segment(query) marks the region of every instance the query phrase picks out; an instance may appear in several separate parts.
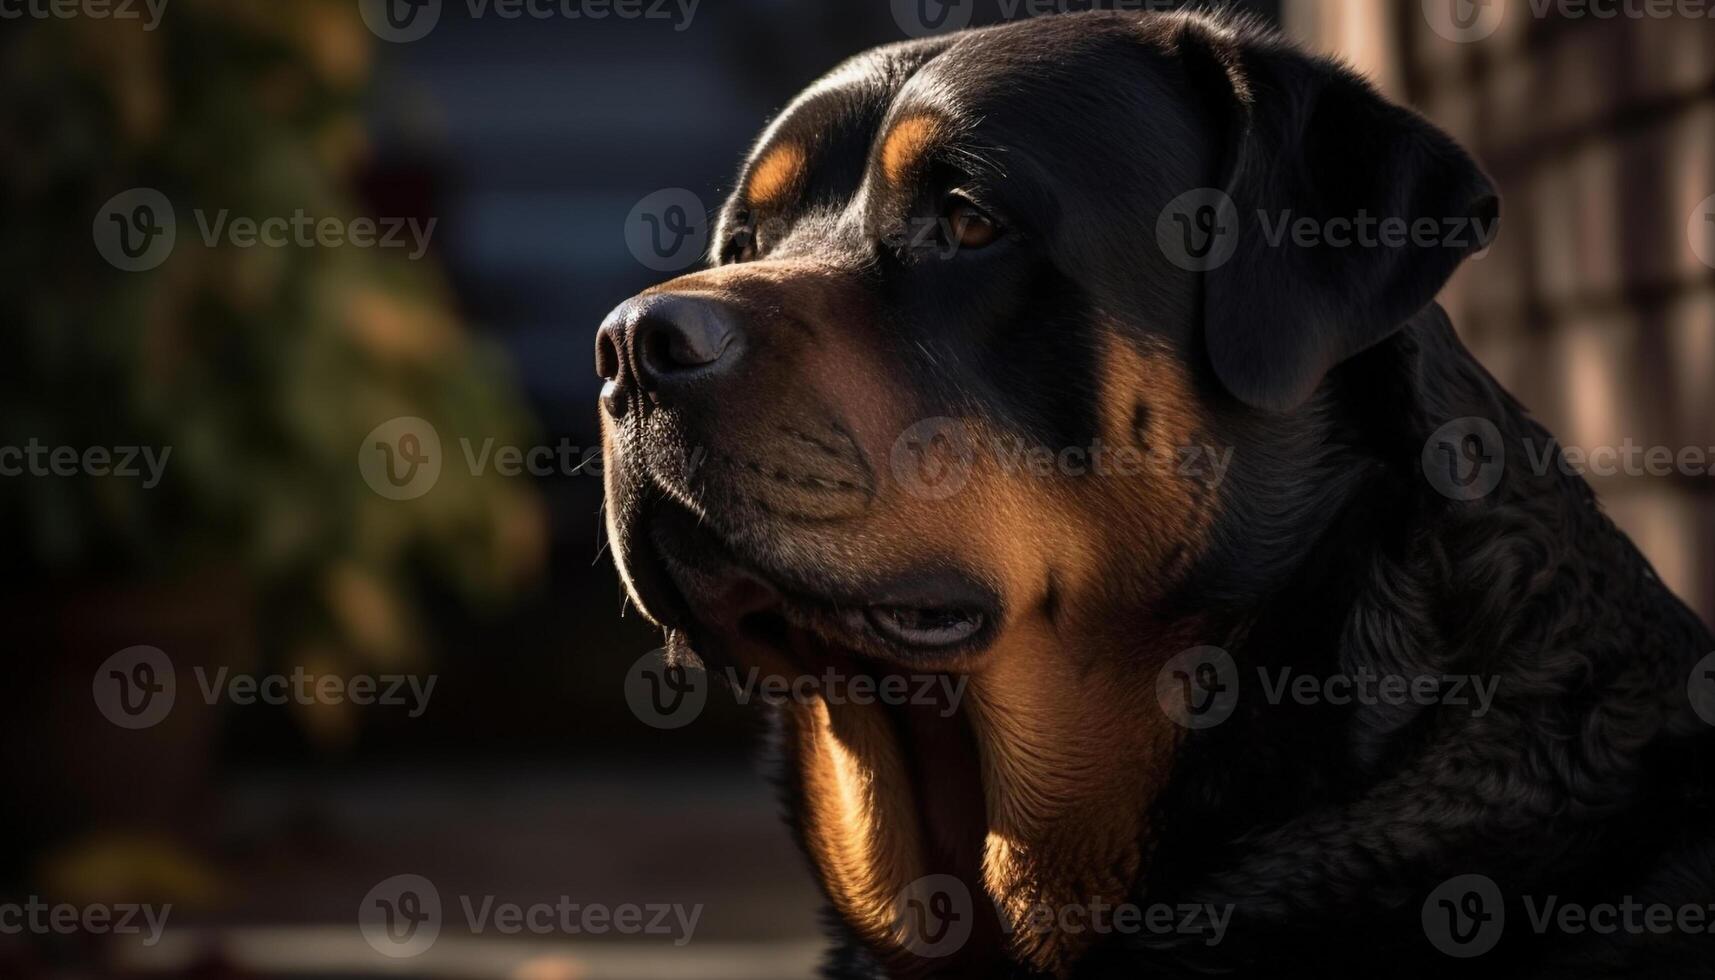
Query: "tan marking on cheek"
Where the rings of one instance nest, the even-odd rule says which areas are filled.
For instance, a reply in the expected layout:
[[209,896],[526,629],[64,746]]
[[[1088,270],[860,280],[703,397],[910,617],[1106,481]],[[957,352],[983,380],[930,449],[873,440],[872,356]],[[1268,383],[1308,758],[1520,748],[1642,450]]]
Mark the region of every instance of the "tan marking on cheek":
[[[1169,564],[1198,549],[1212,519],[1214,495],[1189,488],[1173,449],[1200,440],[1206,424],[1187,374],[1175,353],[1111,342],[1095,382],[1103,393],[1099,430],[1109,446],[1138,446],[1132,415],[1139,401],[1150,407],[1141,443],[1163,450],[1134,473],[1076,477],[1035,470],[1012,437],[965,418],[969,460],[944,459],[961,486],[940,496],[895,471],[895,450],[902,433],[925,416],[865,332],[837,325],[862,316],[864,297],[823,270],[765,262],[690,276],[678,285],[728,296],[781,297],[812,330],[793,378],[853,436],[873,468],[878,498],[862,518],[793,529],[778,548],[793,566],[878,573],[931,564],[969,569],[1001,589],[1010,617],[993,647],[973,658],[965,708],[977,740],[988,823],[983,849],[983,885],[1015,924],[1029,922],[1036,909],[1083,909],[1124,900],[1147,862],[1147,809],[1169,774],[1180,732],[1156,704],[1150,659],[1206,642],[1190,623],[1140,636],[1135,624],[1147,621],[1150,581],[1166,578]],[[925,873],[920,817],[900,739],[883,711],[855,705],[813,704],[792,711],[794,758],[803,789],[805,843],[838,912],[882,955],[899,950],[895,902],[904,886]],[[1008,939],[1010,954],[1040,971],[1062,977],[1088,949],[1093,933],[1018,927]],[[1051,622],[1042,604],[1051,577],[1062,594],[1060,609]]]
[[882,170],[887,179],[894,184],[903,184],[918,167],[942,132],[941,123],[931,116],[913,116],[898,122],[884,140],[881,153]]
[[840,382],[842,418],[873,465],[878,503],[862,520],[833,529],[846,564],[881,569],[917,566],[956,567],[980,576],[1020,608],[1034,605],[1047,593],[1050,564],[1078,564],[1088,552],[1091,531],[1052,499],[1057,484],[1019,471],[1008,439],[974,418],[940,418],[946,437],[938,439],[902,401],[902,395],[875,372],[852,369],[863,362],[855,351]]
[[783,143],[769,151],[753,168],[747,184],[747,197],[751,204],[759,206],[780,204],[799,184],[805,175],[807,155],[803,147],[795,143]]
[[[1135,551],[1128,571],[1163,586],[1182,572],[1204,545],[1218,509],[1221,481],[1231,460],[1231,448],[1213,445],[1207,419],[1180,355],[1164,346],[1142,350],[1110,333],[1101,378],[1101,427],[1105,444],[1113,450],[1107,475],[1084,486],[1077,499],[1107,521],[1137,530],[1124,540]],[[1139,405],[1147,416],[1141,431],[1136,424]]]
[[874,949],[900,949],[895,902],[904,889],[923,874],[916,813],[905,764],[882,709],[872,705],[831,705],[819,700],[792,708],[796,753],[804,797],[802,820],[806,844],[837,911]]
[[[1011,554],[1007,562],[1051,562],[1062,596],[1053,623],[1041,612],[1014,621],[985,655],[969,690],[970,717],[983,760],[989,831],[984,854],[985,885],[1016,927],[1009,939],[1011,955],[1050,975],[1063,976],[1087,949],[1092,935],[1063,929],[1041,914],[1123,901],[1147,862],[1147,809],[1166,782],[1182,732],[1155,702],[1152,664],[1206,640],[1193,622],[1159,626],[1145,636],[1138,625],[1150,622],[1149,602],[1201,546],[1213,517],[1215,492],[1197,472],[1187,472],[1177,448],[1202,442],[1206,421],[1181,360],[1170,349],[1139,350],[1115,337],[1109,342],[1097,380],[1102,396],[1098,430],[1107,449],[1136,451],[1095,461],[1084,475],[1030,472],[1003,476],[1017,510],[996,512],[990,521],[1007,523],[1013,539],[1027,541],[1035,556]],[[1142,434],[1133,431],[1137,404],[1149,407]]]
[[1099,625],[1087,622],[1055,629],[1041,620],[1016,625],[988,654],[970,689],[970,716],[982,757],[989,828],[983,863],[985,886],[1015,927],[1009,939],[1011,955],[1046,973],[1062,977],[1088,948],[1092,932],[1060,929],[1066,917],[1086,916],[1102,902],[1110,906],[1126,900],[1146,861],[1146,810],[1167,780],[1180,732],[1153,701],[1153,675],[1120,665],[1132,646],[1154,645],[1142,637],[1101,638]]

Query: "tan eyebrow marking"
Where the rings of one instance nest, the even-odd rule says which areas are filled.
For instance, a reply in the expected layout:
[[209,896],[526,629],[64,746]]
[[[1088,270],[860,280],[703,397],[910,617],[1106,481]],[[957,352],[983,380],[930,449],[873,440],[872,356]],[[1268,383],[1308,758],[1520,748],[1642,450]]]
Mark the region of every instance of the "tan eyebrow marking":
[[919,165],[935,141],[940,137],[942,129],[940,122],[932,116],[913,116],[902,120],[895,125],[882,144],[881,161],[883,172],[887,179],[896,184],[903,183]]
[[761,205],[777,203],[796,187],[804,175],[808,156],[800,144],[788,142],[783,143],[768,151],[753,168],[747,186],[747,196],[752,204]]

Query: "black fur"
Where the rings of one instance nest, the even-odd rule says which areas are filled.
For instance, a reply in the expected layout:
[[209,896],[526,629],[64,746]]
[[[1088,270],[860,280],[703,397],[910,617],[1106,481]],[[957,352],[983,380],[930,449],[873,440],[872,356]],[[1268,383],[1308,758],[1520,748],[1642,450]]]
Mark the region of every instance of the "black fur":
[[[1418,452],[1438,426],[1451,419],[1481,415],[1497,422],[1513,460],[1549,438],[1470,356],[1438,309],[1430,308],[1390,341],[1340,368],[1312,417],[1321,451],[1301,466],[1301,511],[1323,515],[1296,539],[1303,560],[1261,596],[1223,595],[1241,668],[1287,664],[1317,673],[1459,674],[1498,677],[1494,707],[1483,717],[1452,707],[1252,710],[1191,739],[1172,789],[1158,802],[1159,857],[1138,893],[1152,901],[1209,901],[1237,907],[1231,931],[1219,948],[1119,943],[1088,976],[1111,976],[1209,971],[1244,975],[1543,976],[1708,976],[1713,936],[1532,936],[1520,895],[1591,904],[1625,899],[1674,905],[1715,903],[1715,736],[1689,709],[1686,691],[1692,665],[1713,647],[1709,632],[1667,589],[1578,477],[1509,465],[1501,486],[1479,502],[1456,502],[1439,495],[1422,477]],[[1429,891],[1456,873],[1493,877],[1509,900],[1502,944],[1477,959],[1449,960],[1426,942],[1419,914]],[[1212,565],[1243,562],[1247,545],[1236,541]]]
[[[1424,478],[1419,452],[1439,425],[1472,415],[1496,422],[1515,461],[1549,438],[1467,353],[1436,306],[1415,315],[1465,252],[1398,256],[1398,266],[1362,268],[1343,255],[1299,255],[1324,267],[1279,269],[1259,247],[1207,278],[1209,365],[1228,389],[1257,407],[1298,411],[1266,418],[1238,409],[1227,415],[1242,466],[1218,542],[1181,592],[1185,608],[1219,616],[1243,678],[1277,664],[1315,673],[1461,674],[1500,677],[1494,709],[1481,719],[1451,708],[1254,709],[1189,740],[1172,787],[1156,804],[1156,858],[1134,902],[1232,904],[1237,911],[1224,941],[1114,939],[1087,958],[1077,977],[1264,976],[1715,976],[1715,936],[1534,935],[1518,898],[1715,905],[1715,735],[1687,708],[1688,671],[1715,641],[1607,518],[1582,478],[1510,465],[1498,490],[1475,503],[1445,499]],[[1308,214],[1494,215],[1493,193],[1460,149],[1406,111],[1383,105],[1357,80],[1239,25],[1237,38],[1192,27],[1183,38],[1193,77],[1237,76],[1248,92],[1208,117],[1237,151],[1227,185],[1242,208],[1291,207]],[[1472,960],[1449,959],[1427,943],[1419,916],[1427,894],[1452,874],[1484,872],[1509,896],[1509,927],[1499,948]],[[846,944],[829,960],[832,977],[881,976],[857,945]],[[1051,48],[1072,28],[1037,39]],[[1047,126],[1076,124],[1073,112]]]
[[[1260,245],[1255,210],[1483,220],[1496,214],[1493,190],[1467,154],[1414,113],[1387,104],[1353,75],[1241,22],[1081,14],[884,49],[852,64],[863,81],[797,104],[762,143],[787,132],[818,147],[810,187],[779,213],[758,212],[737,194],[722,216],[723,265],[754,243],[769,257],[808,256],[858,266],[889,315],[875,342],[911,352],[902,383],[931,406],[975,403],[1043,445],[1080,445],[1095,429],[1098,312],[1139,336],[1164,335],[1187,354],[1218,443],[1237,449],[1212,539],[1152,618],[1197,618],[1240,667],[1239,713],[1223,725],[1188,736],[1167,791],[1152,803],[1152,858],[1132,897],[1138,904],[1210,903],[1235,910],[1220,944],[1187,935],[1107,937],[1076,966],[1075,977],[1294,976],[1667,977],[1715,975],[1715,934],[1535,934],[1521,899],[1715,905],[1715,732],[1692,712],[1686,691],[1692,665],[1715,648],[1708,629],[1668,590],[1578,477],[1521,465],[1549,436],[1469,355],[1432,297],[1479,240],[1401,249],[1277,248]],[[981,269],[879,251],[840,216],[862,186],[883,121],[906,95],[969,124],[938,164],[981,186],[1031,239]],[[1269,706],[1255,689],[1257,670],[1283,666],[1308,674],[1472,675],[1497,679],[1493,706]],[[1154,246],[1155,217],[1177,192],[1223,186],[1239,207],[1241,238],[1233,261],[1201,276],[1171,267]],[[1426,939],[1421,910],[1439,883],[1466,872],[1489,876],[1507,899],[1507,927],[1497,949],[1472,959],[1449,959]],[[1496,426],[1510,461],[1498,488],[1475,501],[1446,498],[1424,476],[1422,449],[1444,423],[1476,416]],[[883,975],[835,921],[841,943],[828,962],[832,978]],[[1138,671],[1152,671],[1160,651],[1137,651]],[[798,812],[793,779],[782,779],[790,812]],[[912,201],[870,203],[910,215]]]

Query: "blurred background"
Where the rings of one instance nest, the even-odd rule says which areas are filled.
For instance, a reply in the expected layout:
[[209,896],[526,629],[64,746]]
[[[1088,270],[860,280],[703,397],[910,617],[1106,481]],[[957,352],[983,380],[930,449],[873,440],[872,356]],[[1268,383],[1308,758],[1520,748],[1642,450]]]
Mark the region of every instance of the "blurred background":
[[[819,950],[816,894],[755,761],[757,724],[718,689],[691,723],[671,729],[627,696],[627,674],[661,639],[627,610],[601,544],[593,331],[616,302],[697,262],[715,209],[753,135],[798,90],[849,53],[928,31],[1092,5],[1011,0],[759,0],[513,3],[504,0],[36,0],[5,6],[0,31],[0,529],[8,644],[0,713],[0,977],[499,977],[529,979],[809,976]],[[1470,146],[1503,188],[1500,242],[1462,271],[1444,298],[1469,345],[1570,446],[1715,447],[1715,19],[1684,14],[1603,17],[1523,0],[1286,0],[1235,4],[1357,67]],[[1715,480],[1707,472],[1594,478],[1611,512],[1706,620],[1715,612]],[[473,929],[465,907],[571,904],[696,912],[695,928]],[[172,908],[159,936],[8,923],[33,900],[41,906]],[[391,946],[423,897],[427,881],[445,913],[433,945]],[[259,696],[269,677],[302,692],[325,679],[347,696]]]

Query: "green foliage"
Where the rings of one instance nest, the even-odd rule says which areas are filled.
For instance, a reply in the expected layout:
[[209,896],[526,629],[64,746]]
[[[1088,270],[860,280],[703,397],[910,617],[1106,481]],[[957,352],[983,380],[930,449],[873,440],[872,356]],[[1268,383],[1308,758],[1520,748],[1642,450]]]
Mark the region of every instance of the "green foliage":
[[[445,433],[518,441],[529,425],[496,358],[463,334],[430,261],[407,261],[404,249],[207,245],[197,215],[356,217],[349,182],[365,148],[356,102],[367,73],[370,41],[353,4],[316,0],[175,0],[153,32],[134,22],[83,19],[16,21],[0,37],[0,211],[0,446],[146,446],[172,450],[163,481],[147,491],[135,480],[84,476],[0,478],[0,537],[14,569],[59,582],[165,579],[231,569],[234,590],[252,593],[279,647],[328,649],[375,659],[407,656],[417,647],[410,601],[423,571],[470,599],[505,596],[531,575],[541,542],[539,504],[525,485],[465,473],[450,438],[441,482],[415,501],[384,500],[361,479],[356,457],[368,431],[396,416],[421,416]],[[134,186],[156,188],[173,203],[179,232],[170,258],[149,272],[121,272],[101,258],[91,228],[106,200]]]

